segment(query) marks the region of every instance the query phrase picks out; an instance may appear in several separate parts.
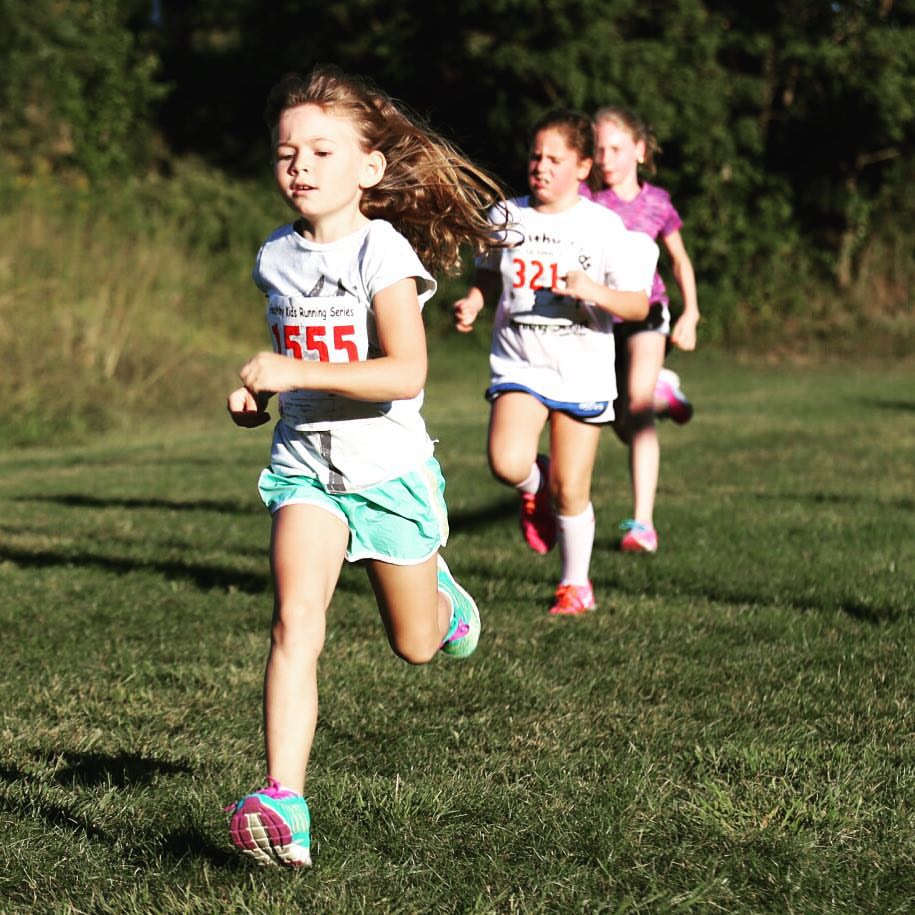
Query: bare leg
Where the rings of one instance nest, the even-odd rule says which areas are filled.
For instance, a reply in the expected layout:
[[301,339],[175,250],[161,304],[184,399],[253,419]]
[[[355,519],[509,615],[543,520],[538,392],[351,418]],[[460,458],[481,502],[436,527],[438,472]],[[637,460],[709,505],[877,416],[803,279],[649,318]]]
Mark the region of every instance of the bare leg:
[[493,402],[490,419],[488,446],[489,463],[493,474],[500,481],[510,486],[516,486],[527,478],[536,459],[540,434],[549,416],[547,408],[531,395],[519,392],[511,392],[500,396]]
[[586,510],[590,502],[592,474],[599,442],[600,426],[579,421],[563,413],[553,412],[550,417],[551,482],[553,501],[559,515],[577,515]]
[[665,338],[661,333],[643,332],[629,338],[629,363],[627,380],[630,472],[633,501],[633,516],[635,520],[653,526],[653,512],[659,475],[660,451],[654,420],[654,393],[664,356]]
[[326,615],[340,572],[348,539],[348,528],[342,520],[324,509],[304,504],[292,504],[279,509],[274,516],[271,555],[275,589],[274,616],[264,686],[265,738],[268,774],[293,791],[303,793],[305,776],[316,726],[318,705],[317,664],[324,642]]
[[425,664],[434,657],[449,629],[451,618],[451,603],[438,591],[436,555],[418,565],[399,565],[375,560],[367,562],[368,572],[391,647],[398,656],[412,664]]

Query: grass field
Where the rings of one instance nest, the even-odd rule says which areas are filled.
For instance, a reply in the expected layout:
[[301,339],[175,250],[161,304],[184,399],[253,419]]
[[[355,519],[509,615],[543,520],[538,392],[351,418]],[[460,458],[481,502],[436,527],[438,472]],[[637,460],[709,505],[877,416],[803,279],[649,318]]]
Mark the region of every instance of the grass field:
[[0,911],[56,913],[525,912],[912,912],[915,895],[915,369],[766,366],[701,355],[675,361],[698,408],[691,425],[661,427],[663,463],[657,517],[662,549],[654,558],[616,553],[617,522],[629,513],[624,451],[607,432],[593,491],[599,526],[592,571],[600,609],[584,618],[552,619],[545,613],[558,573],[558,557],[535,557],[517,536],[513,495],[490,480],[485,463],[485,354],[478,341],[460,339],[448,358],[439,344],[425,413],[446,473],[452,524],[448,563],[480,603],[485,631],[474,659],[410,668],[390,655],[362,570],[346,568],[333,603],[321,670],[322,710],[308,791],[314,819],[314,869],[298,873],[256,870],[230,849],[222,807],[263,780],[259,698],[271,603],[266,554],[269,522],[253,486],[268,449],[269,430],[234,430],[217,403],[209,417],[93,442],[0,451],[0,685]]

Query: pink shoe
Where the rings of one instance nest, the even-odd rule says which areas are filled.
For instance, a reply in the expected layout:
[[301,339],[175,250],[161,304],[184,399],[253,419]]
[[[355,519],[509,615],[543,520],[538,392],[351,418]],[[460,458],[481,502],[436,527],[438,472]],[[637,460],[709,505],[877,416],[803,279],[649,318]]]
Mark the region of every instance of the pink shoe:
[[620,550],[624,552],[640,552],[655,553],[658,548],[658,540],[656,530],[650,525],[633,520],[628,520],[620,523],[620,529],[626,531],[620,543]]
[[596,605],[591,583],[589,582],[584,585],[566,584],[561,584],[557,587],[554,604],[548,612],[552,615],[577,615],[594,609]]
[[655,390],[655,400],[663,400],[667,405],[667,411],[664,415],[669,416],[676,424],[685,424],[692,418],[694,410],[681,388],[679,376],[675,372],[662,367]]
[[540,490],[536,493],[521,493],[520,528],[525,541],[530,548],[540,554],[546,554],[555,546],[557,533],[555,516],[551,504],[549,485],[549,458],[539,454],[537,461],[542,477]]
[[268,777],[266,786],[246,796],[225,810],[231,814],[230,836],[234,845],[260,865],[278,865],[296,868],[311,866],[310,845],[310,813],[304,797],[280,785],[275,779]]

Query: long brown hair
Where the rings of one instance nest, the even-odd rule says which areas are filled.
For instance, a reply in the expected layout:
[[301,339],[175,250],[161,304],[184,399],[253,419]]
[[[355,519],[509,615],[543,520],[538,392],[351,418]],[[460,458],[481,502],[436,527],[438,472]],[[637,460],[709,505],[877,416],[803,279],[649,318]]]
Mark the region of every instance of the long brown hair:
[[363,191],[360,207],[365,217],[387,219],[406,237],[428,270],[456,274],[461,270],[461,247],[466,244],[477,254],[493,245],[493,227],[485,213],[505,196],[498,182],[415,115],[365,78],[348,74],[333,65],[317,65],[306,78],[292,72],[275,85],[268,95],[264,117],[271,132],[276,128],[281,114],[285,109],[311,103],[350,119],[366,151],[380,150],[388,163],[380,183]]

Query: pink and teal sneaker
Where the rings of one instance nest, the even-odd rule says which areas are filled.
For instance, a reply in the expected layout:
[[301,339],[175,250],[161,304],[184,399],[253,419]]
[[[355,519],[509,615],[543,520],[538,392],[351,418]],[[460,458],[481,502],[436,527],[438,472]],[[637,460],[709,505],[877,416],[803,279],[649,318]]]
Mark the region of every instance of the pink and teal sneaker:
[[439,650],[448,655],[458,658],[466,658],[474,652],[477,646],[481,630],[480,616],[476,603],[467,591],[456,581],[440,553],[437,558],[438,590],[445,594],[452,607],[451,624]]
[[655,529],[649,524],[630,519],[620,524],[620,529],[626,532],[620,541],[620,551],[625,552],[638,552],[655,553],[658,548],[658,538]]
[[303,796],[282,786],[274,779],[268,776],[266,786],[244,797],[226,811],[232,811],[229,834],[234,845],[258,864],[264,866],[280,865],[294,868],[311,866],[310,845],[310,812]]

